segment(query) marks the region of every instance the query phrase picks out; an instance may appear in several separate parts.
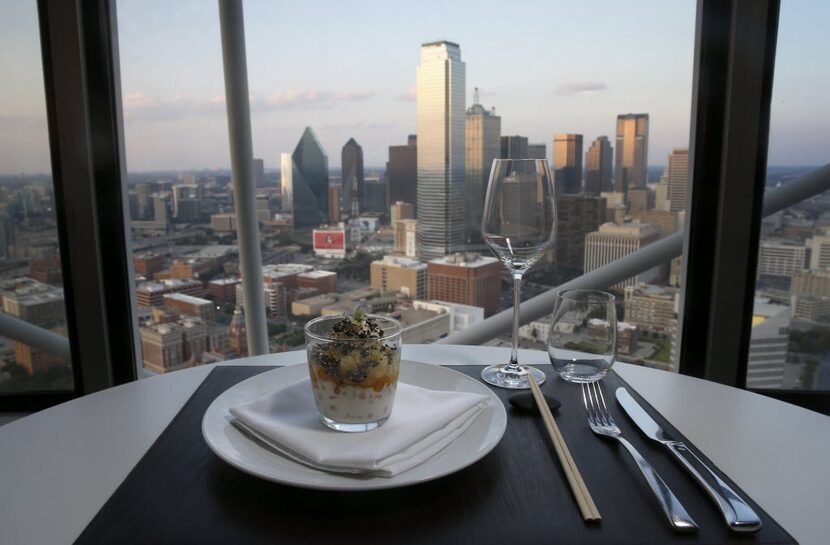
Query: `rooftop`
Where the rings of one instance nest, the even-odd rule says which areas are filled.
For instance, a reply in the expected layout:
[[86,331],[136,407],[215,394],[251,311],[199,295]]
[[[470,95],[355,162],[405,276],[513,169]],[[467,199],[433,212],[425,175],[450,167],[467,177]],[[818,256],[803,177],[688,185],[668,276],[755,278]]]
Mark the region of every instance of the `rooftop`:
[[169,294],[165,294],[164,298],[165,300],[170,299],[179,301],[190,304],[197,305],[206,305],[204,304],[212,305],[213,303],[209,300],[188,295],[180,293],[171,293]]
[[237,284],[241,282],[241,278],[233,277],[235,278],[216,279],[210,281],[210,284],[223,285],[228,285]]
[[418,260],[404,257],[386,255],[380,260],[373,262],[388,266],[394,266],[402,268],[415,269],[426,269],[426,264]]
[[334,276],[334,277],[338,276],[336,272],[320,270],[313,270],[298,274],[298,277],[302,277],[306,278],[317,279],[325,278]]
[[428,263],[435,264],[448,265],[462,267],[480,267],[499,262],[497,258],[473,253],[456,253],[432,260]]

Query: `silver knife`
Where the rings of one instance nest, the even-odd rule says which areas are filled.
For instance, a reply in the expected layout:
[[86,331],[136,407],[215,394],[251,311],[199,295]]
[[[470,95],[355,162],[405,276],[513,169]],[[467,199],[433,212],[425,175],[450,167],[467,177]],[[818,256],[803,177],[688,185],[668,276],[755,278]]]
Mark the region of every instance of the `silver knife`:
[[616,398],[628,415],[646,436],[664,445],[705,490],[716,503],[731,530],[738,532],[755,532],[761,528],[762,522],[752,508],[726,483],[719,477],[682,442],[673,440],[623,387],[616,389]]

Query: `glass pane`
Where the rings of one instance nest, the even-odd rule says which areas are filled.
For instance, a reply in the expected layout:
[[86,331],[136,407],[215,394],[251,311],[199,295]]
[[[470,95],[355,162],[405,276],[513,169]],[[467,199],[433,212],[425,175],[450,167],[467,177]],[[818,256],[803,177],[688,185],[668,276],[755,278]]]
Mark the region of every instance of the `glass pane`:
[[[67,330],[53,186],[51,171],[37,11],[35,0],[13,0],[0,3],[0,70],[5,76],[0,91],[0,305],[0,313],[25,323],[23,327],[44,334],[56,334],[67,338]],[[68,359],[23,343],[12,335],[0,322],[0,394],[39,391],[73,390],[72,364]]]
[[[762,219],[752,331],[747,371],[747,387],[755,388],[830,390],[830,211],[830,192],[813,196],[787,209]],[[803,3],[786,0],[781,5],[775,65],[766,184],[767,189],[784,185],[812,172],[830,160],[830,136],[825,128],[830,125],[830,108],[825,97],[826,73],[816,70],[809,60],[816,52],[830,48],[830,37],[821,30],[830,17],[830,6],[823,3]]]
[[[491,161],[497,157],[547,158],[555,168],[563,218],[558,247],[531,271],[522,293],[527,298],[652,242],[681,226],[686,167],[678,159],[675,176],[664,170],[674,149],[688,147],[695,2],[678,3],[642,1],[638,7],[603,5],[603,17],[596,17],[596,6],[519,2],[514,12],[536,14],[515,26],[499,25],[493,15],[504,5],[487,1],[476,9],[428,0],[410,8],[381,2],[354,4],[245,2],[245,17],[254,154],[256,158],[266,302],[272,351],[303,347],[302,324],[320,313],[343,313],[362,303],[377,312],[390,312],[405,322],[404,342],[431,342],[512,306],[509,278],[480,238],[480,213]],[[141,274],[140,283],[187,275],[175,260],[197,259],[205,248],[235,244],[218,15],[197,3],[118,0],[127,153],[135,247],[156,270]],[[214,329],[228,331],[236,302],[237,258],[231,250],[213,269],[200,271],[193,295],[214,302]],[[624,252],[585,263],[585,241],[589,234],[622,228]],[[564,25],[557,30],[557,41],[581,44],[579,54],[563,55],[538,45],[549,40],[551,20],[590,20],[591,26]],[[138,312],[148,325],[164,320],[175,325],[183,313],[156,297],[155,314],[146,306]],[[636,278],[649,286],[669,283],[669,265]],[[384,23],[369,33],[354,33],[369,12]],[[220,357],[208,340],[208,360],[240,355],[231,345]],[[174,366],[155,366],[155,370],[178,368],[188,359],[185,340]],[[622,30],[627,38],[618,46],[608,48],[608,38]],[[447,36],[451,42],[429,42],[432,36]],[[615,289],[623,301],[623,284]]]

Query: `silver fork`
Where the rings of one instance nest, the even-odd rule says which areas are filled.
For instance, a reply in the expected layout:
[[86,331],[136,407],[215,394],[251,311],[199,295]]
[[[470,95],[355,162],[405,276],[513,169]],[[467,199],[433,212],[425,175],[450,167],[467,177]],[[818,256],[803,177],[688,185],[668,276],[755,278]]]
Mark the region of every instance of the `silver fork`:
[[635,461],[637,465],[659,503],[672,528],[678,531],[689,532],[697,531],[698,527],[677,498],[654,469],[622,435],[621,430],[617,427],[606,406],[601,387],[596,383],[582,383],[582,389],[583,399],[588,416],[589,425],[592,431],[598,435],[614,438],[622,444]]

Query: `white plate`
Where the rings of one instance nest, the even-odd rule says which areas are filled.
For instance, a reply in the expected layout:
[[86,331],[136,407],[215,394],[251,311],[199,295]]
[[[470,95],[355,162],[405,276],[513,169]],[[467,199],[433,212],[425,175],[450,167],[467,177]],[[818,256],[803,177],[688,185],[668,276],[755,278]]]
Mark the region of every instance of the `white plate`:
[[293,365],[262,373],[237,384],[218,396],[208,408],[203,418],[202,431],[208,446],[221,458],[230,464],[254,476],[281,483],[305,488],[335,490],[366,490],[399,487],[436,479],[464,468],[480,459],[497,445],[505,431],[507,416],[502,402],[487,386],[457,371],[429,364],[403,361],[401,367],[400,381],[435,390],[467,392],[489,395],[491,401],[467,430],[443,450],[422,464],[393,477],[358,477],[323,472],[301,464],[264,448],[245,436],[229,423],[229,408],[249,401],[292,383],[308,375],[307,365]]

